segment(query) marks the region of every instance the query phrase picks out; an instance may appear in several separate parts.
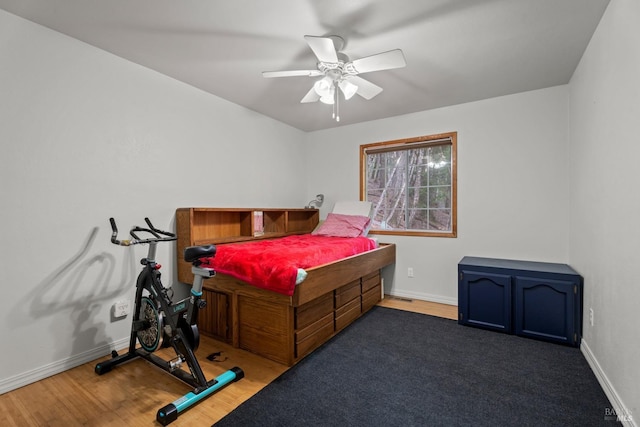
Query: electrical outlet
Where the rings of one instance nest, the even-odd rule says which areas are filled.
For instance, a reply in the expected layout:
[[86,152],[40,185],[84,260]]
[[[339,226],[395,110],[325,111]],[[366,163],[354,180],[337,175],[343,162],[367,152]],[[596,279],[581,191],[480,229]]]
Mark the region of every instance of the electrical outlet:
[[593,326],[594,326],[594,312],[593,308],[590,308],[589,311],[589,317],[590,325]]
[[115,318],[119,318],[124,317],[128,315],[130,310],[130,301],[128,300],[121,300],[114,303],[113,310],[113,314]]
[[407,273],[409,278],[413,278],[414,276],[414,271],[412,267],[409,267],[408,269],[408,273]]

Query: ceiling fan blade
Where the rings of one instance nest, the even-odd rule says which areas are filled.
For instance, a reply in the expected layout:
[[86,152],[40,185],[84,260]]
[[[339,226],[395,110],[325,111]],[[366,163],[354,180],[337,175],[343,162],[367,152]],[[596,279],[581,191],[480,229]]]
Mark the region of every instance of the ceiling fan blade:
[[382,88],[358,76],[349,76],[348,81],[354,84],[358,87],[357,94],[368,100],[372,99],[374,97],[384,90]]
[[289,71],[266,71],[262,72],[263,77],[268,78],[282,77],[299,76],[306,76],[310,77],[324,75],[318,70],[291,70]]
[[304,37],[309,46],[314,53],[317,58],[320,62],[324,62],[335,63],[339,62],[336,50],[332,39],[330,38],[313,36],[305,35]]
[[352,61],[352,64],[358,73],[364,73],[399,68],[406,67],[406,62],[402,50],[398,49],[393,50],[373,55]]
[[320,95],[317,94],[313,86],[310,90],[303,98],[300,102],[303,103],[309,103],[318,101],[320,99]]

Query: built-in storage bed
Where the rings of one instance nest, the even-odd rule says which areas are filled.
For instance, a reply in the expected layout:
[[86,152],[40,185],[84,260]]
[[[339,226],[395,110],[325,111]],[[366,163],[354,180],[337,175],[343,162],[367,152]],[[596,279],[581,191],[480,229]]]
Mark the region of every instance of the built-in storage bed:
[[[207,301],[207,307],[201,311],[199,321],[200,331],[238,347],[290,366],[314,350],[367,311],[381,299],[383,294],[381,268],[395,263],[395,244],[379,244],[377,248],[322,265],[306,269],[307,276],[300,284],[296,285],[292,295],[286,295],[257,287],[229,275],[217,273],[215,277],[205,281],[203,298]],[[180,208],[176,212],[178,279],[188,284],[192,280],[191,265],[181,259],[184,248],[195,245],[212,244],[221,245],[311,233],[319,221],[318,209],[254,209],[232,208]]]

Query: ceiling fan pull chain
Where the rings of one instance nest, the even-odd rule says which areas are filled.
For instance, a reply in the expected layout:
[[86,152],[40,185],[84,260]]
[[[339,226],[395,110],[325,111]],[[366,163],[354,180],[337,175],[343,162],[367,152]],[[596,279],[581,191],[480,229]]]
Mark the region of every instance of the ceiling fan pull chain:
[[337,110],[335,86],[334,84],[333,98],[332,109],[332,118],[335,119],[336,119],[337,115]]
[[339,111],[339,91],[338,82],[334,80],[334,100],[335,114],[335,118],[336,122],[340,122]]

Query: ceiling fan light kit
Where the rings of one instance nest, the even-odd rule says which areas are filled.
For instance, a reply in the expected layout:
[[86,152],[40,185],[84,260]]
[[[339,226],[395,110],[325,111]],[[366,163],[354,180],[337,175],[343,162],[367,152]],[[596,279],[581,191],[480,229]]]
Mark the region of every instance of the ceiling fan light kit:
[[313,88],[316,94],[320,96],[320,101],[326,104],[334,104],[334,85],[332,80],[328,77],[324,77],[314,83]]
[[338,36],[321,37],[308,35],[304,38],[318,60],[315,70],[265,71],[262,76],[266,78],[299,76],[316,77],[322,76],[322,78],[316,81],[306,95],[302,98],[301,103],[320,102],[333,106],[333,118],[339,123],[339,93],[342,92],[344,99],[349,101],[356,93],[368,101],[384,90],[376,85],[358,76],[358,74],[400,68],[407,66],[401,49],[391,50],[352,61],[344,53],[340,52],[344,45],[344,40]]

